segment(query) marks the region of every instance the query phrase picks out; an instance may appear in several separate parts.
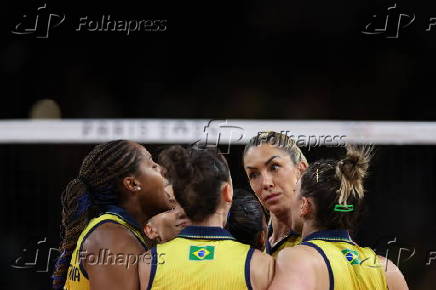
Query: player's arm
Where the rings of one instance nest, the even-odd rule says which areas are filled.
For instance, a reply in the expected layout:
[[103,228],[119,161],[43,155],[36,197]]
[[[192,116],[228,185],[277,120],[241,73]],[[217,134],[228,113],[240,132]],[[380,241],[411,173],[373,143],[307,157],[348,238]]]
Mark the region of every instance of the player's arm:
[[[139,289],[138,262],[140,255],[144,252],[144,248],[137,240],[134,235],[121,225],[112,223],[107,223],[98,227],[87,239],[84,244],[84,249],[86,249],[86,258],[83,262],[89,278],[91,290],[105,290],[118,289],[135,290]],[[102,250],[106,250],[106,254],[102,256]],[[113,255],[110,259],[109,254]]]
[[271,285],[269,289],[272,290],[283,290],[287,289],[302,290],[306,290],[315,289],[317,285],[316,280],[316,266],[312,254],[303,246],[298,246],[294,247],[289,247],[280,251],[275,262],[275,274]]
[[[138,265],[140,288],[142,290],[146,290],[148,286],[150,277],[151,269],[151,264],[150,260],[148,260],[144,258],[145,259],[141,259]],[[145,257],[151,257],[151,252],[149,251],[144,254]]]
[[254,290],[263,290],[268,288],[271,283],[274,273],[274,260],[271,256],[261,252],[258,250],[254,250],[252,258],[250,262],[250,280],[252,286]]
[[386,258],[381,256],[377,256],[380,261],[381,266],[382,265],[385,270],[385,274],[386,280],[388,287],[389,290],[407,290],[409,289],[407,285],[406,281],[402,273],[399,269],[393,262]]

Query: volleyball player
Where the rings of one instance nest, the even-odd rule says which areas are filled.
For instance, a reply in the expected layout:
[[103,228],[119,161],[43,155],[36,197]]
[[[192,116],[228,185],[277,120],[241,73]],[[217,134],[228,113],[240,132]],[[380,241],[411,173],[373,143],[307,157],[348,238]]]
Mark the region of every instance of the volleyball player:
[[246,190],[238,189],[234,191],[234,195],[231,208],[228,215],[227,223],[225,227],[236,239],[238,241],[242,243],[247,244],[263,252],[265,248],[266,235],[267,227],[265,214],[261,204],[254,194]]
[[[132,260],[130,265],[126,266],[126,254],[139,255],[145,251],[145,241],[142,229],[148,219],[157,214],[171,208],[168,197],[164,190],[164,181],[160,171],[160,167],[153,161],[149,152],[142,146],[133,142],[122,140],[117,140],[96,146],[83,160],[78,177],[69,182],[61,197],[62,205],[62,221],[63,239],[60,249],[62,253],[57,262],[53,276],[53,286],[57,289],[61,288],[74,290],[99,289],[136,289],[140,286],[137,271],[137,264]],[[113,258],[120,255],[123,260]]]
[[149,263],[140,263],[139,270],[141,289],[205,289],[209,290],[220,289],[266,289],[271,281],[273,273],[273,261],[272,257],[252,248],[248,245],[237,242],[233,236],[223,228],[232,202],[233,191],[230,173],[225,159],[215,151],[195,149],[185,149],[179,146],[173,146],[161,153],[163,157],[161,165],[167,169],[168,179],[172,182],[176,198],[193,224],[181,231],[178,237],[169,242],[158,245],[150,251],[153,261]]
[[389,261],[376,255],[371,249],[359,247],[351,238],[348,231],[352,230],[359,215],[364,197],[363,181],[369,165],[370,151],[365,149],[348,146],[346,157],[340,161],[334,160],[319,161],[311,165],[298,183],[296,191],[291,200],[293,229],[302,233],[303,240],[300,245],[282,250],[277,257],[275,277],[270,289],[360,289],[408,289],[403,276],[397,267]]
[[253,137],[245,147],[243,159],[244,167],[246,173],[248,177],[251,188],[255,193],[264,207],[270,212],[271,218],[268,228],[268,239],[266,243],[266,252],[276,257],[279,251],[284,248],[296,245],[301,241],[300,235],[291,230],[292,221],[291,216],[290,199],[295,188],[296,181],[301,177],[308,165],[305,157],[293,139],[284,134],[273,132],[263,132],[257,136]]

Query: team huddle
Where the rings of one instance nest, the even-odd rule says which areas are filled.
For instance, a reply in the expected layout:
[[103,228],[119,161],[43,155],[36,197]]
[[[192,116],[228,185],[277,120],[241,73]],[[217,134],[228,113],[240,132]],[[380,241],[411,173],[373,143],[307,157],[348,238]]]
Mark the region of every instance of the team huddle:
[[231,174],[226,159],[216,150],[198,147],[171,146],[160,153],[157,164],[143,146],[131,141],[119,140],[97,145],[84,159],[77,178],[70,181],[62,194],[62,234],[61,253],[52,276],[54,289],[84,290],[91,289],[335,289],[409,289],[400,270],[390,261],[376,254],[372,249],[358,246],[350,236],[362,211],[365,192],[364,185],[372,152],[370,147],[346,146],[346,154],[341,160],[325,159],[309,164],[294,140],[283,134],[274,132],[264,132],[252,138],[245,146],[242,163],[253,193],[239,189],[233,189]]

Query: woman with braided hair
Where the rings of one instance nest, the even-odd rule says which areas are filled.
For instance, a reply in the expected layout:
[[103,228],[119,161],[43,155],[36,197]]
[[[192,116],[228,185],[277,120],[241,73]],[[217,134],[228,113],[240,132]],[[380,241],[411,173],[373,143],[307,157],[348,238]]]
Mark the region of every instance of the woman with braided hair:
[[142,230],[148,219],[157,214],[172,208],[168,197],[164,190],[164,180],[161,174],[159,166],[153,161],[149,152],[142,146],[134,142],[123,140],[117,140],[96,146],[84,159],[78,177],[69,182],[61,197],[62,205],[62,232],[61,255],[58,259],[53,276],[53,288],[58,289],[138,289],[137,263],[135,259],[146,250],[146,244]]
[[369,147],[361,147],[347,146],[346,158],[339,160],[323,160],[313,163],[298,182],[296,189],[291,200],[292,228],[301,234],[303,239],[301,244],[291,248],[287,248],[280,252],[276,261],[275,275],[270,289],[357,289],[361,290],[372,289],[408,289],[402,273],[392,262],[376,255],[374,251],[369,248],[360,247],[350,238],[349,231],[353,229],[361,211],[364,194],[363,182],[368,170],[371,153]]

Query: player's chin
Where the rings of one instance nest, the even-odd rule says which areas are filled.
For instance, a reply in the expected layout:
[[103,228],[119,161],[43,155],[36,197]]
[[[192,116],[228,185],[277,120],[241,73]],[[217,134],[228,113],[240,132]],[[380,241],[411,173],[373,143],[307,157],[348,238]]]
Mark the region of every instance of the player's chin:
[[160,210],[161,214],[163,212],[167,212],[173,210],[173,208],[174,208],[172,203],[169,201],[167,202],[162,204],[161,207],[161,212]]
[[284,211],[290,211],[289,206],[286,205],[283,201],[284,200],[279,200],[281,201],[273,202],[269,203],[267,207],[266,207],[270,212],[271,213],[277,216],[282,215]]
[[189,219],[185,218],[181,219],[178,219],[176,223],[176,225],[177,227],[182,229],[190,225],[191,225],[191,221]]
[[174,209],[175,205],[176,205],[175,201],[172,200],[170,196],[169,197],[165,191],[163,191],[163,192],[158,199],[159,201],[159,206],[161,210],[161,212],[169,211],[173,209]]
[[158,215],[159,214],[168,212],[172,210],[173,208],[172,204],[167,200],[166,199],[162,199],[164,200],[160,200],[157,204],[154,204],[152,212],[152,216]]

